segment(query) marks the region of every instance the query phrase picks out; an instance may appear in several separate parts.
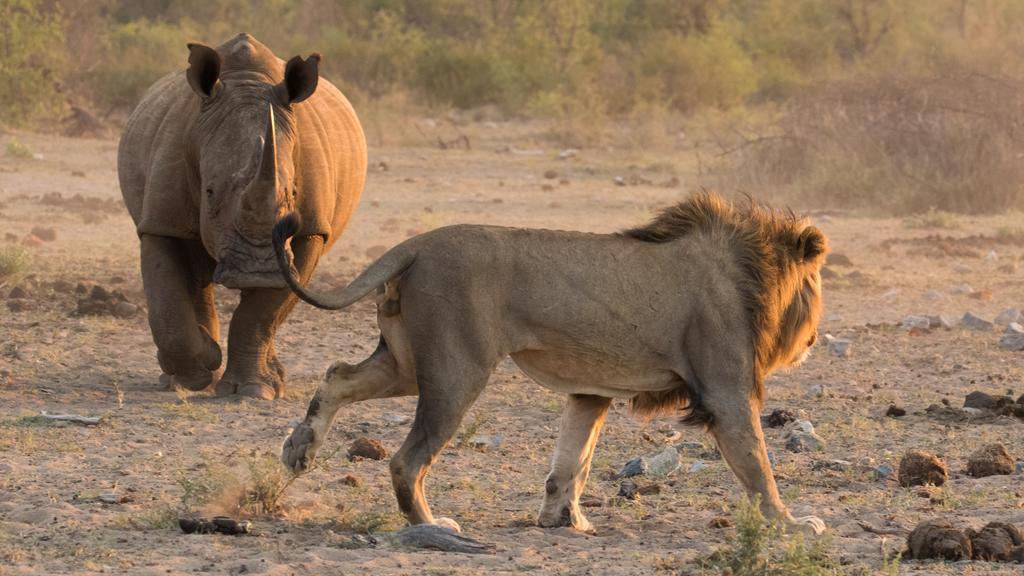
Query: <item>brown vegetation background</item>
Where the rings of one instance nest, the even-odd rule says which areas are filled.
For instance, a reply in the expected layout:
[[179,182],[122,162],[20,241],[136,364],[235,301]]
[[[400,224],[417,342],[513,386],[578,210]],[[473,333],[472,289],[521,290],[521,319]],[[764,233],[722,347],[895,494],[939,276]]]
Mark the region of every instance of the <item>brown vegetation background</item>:
[[537,120],[549,123],[548,137],[559,146],[648,147],[698,153],[700,184],[781,197],[790,203],[904,213],[929,210],[992,212],[1021,207],[1024,176],[1022,141],[1024,60],[1024,3],[1014,0],[411,0],[0,0],[0,123],[11,128],[60,129],[74,134],[117,127],[155,78],[185,66],[187,40],[216,45],[240,31],[249,31],[283,57],[317,51],[323,55],[323,73],[349,95],[363,116],[372,142],[384,143],[393,134],[390,125],[412,116],[466,109],[482,120]]

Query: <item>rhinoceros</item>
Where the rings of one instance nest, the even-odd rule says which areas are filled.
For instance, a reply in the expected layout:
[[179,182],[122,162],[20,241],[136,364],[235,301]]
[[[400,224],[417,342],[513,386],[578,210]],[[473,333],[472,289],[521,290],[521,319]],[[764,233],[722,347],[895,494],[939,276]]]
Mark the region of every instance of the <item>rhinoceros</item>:
[[[318,77],[319,54],[282,61],[251,35],[240,34],[217,48],[189,43],[188,69],[164,76],[149,89],[128,120],[118,148],[119,185],[141,241],[141,268],[151,330],[164,383],[196,391],[214,387],[217,394],[273,399],[284,396],[285,371],[274,350],[275,332],[297,302],[276,267],[270,232],[279,216],[294,210],[301,214],[304,224],[297,242],[293,242],[296,272],[306,283],[322,254],[337,240],[357,205],[365,183],[367,160],[365,137],[352,105],[334,85]],[[214,282],[242,292],[230,323],[226,368],[221,370],[220,328],[214,301]]]

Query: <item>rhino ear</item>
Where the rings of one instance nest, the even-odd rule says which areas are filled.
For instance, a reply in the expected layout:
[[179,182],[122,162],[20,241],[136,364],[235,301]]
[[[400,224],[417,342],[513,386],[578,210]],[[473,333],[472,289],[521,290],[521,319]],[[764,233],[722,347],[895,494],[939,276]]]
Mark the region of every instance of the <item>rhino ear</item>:
[[217,51],[205,45],[194,43],[188,43],[189,53],[189,67],[187,71],[187,78],[190,85],[197,94],[204,98],[211,97],[218,86],[221,64],[221,59]]
[[318,53],[314,53],[305,60],[298,56],[294,57],[287,62],[285,69],[285,76],[282,85],[281,95],[285,103],[290,104],[302,102],[314,93],[318,84],[318,65],[321,57]]

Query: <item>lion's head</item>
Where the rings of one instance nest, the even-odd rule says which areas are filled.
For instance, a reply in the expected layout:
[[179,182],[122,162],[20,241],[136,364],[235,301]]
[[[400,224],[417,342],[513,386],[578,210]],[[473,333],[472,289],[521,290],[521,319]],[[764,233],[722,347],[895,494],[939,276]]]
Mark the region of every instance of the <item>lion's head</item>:
[[626,235],[649,242],[667,242],[690,234],[701,233],[713,235],[725,244],[742,271],[737,288],[745,300],[754,345],[757,398],[763,398],[763,378],[774,369],[798,364],[804,360],[815,342],[822,306],[822,290],[820,272],[827,250],[826,236],[805,218],[796,216],[792,211],[773,209],[748,198],[740,203],[730,202],[711,192],[700,192],[687,200],[664,210],[647,225],[626,231]]

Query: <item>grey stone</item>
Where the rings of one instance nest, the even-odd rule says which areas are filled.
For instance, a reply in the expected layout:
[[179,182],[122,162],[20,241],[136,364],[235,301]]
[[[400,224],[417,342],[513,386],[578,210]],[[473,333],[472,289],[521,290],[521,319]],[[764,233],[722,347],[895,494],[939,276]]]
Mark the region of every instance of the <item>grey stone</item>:
[[706,469],[710,466],[705,462],[701,460],[697,460],[692,464],[688,470],[688,473],[694,474]]
[[851,344],[850,340],[832,337],[831,335],[826,335],[826,339],[829,353],[834,356],[841,358],[845,358],[849,357]]
[[936,329],[936,328],[951,329],[956,325],[955,320],[945,315],[929,315],[927,317],[929,321],[929,328]]
[[892,476],[895,470],[893,466],[889,464],[885,463],[880,465],[873,470],[874,477],[879,480],[886,480]]
[[818,384],[814,384],[808,387],[808,396],[819,397],[824,395],[827,389],[825,385],[820,383]]
[[931,328],[932,324],[929,316],[910,315],[903,318],[901,322],[901,326],[903,329],[910,330],[914,329],[927,330]]
[[809,434],[797,431],[794,431],[788,438],[785,445],[786,449],[792,452],[804,452],[819,451],[824,448],[824,440],[815,434]]
[[499,447],[503,441],[503,437],[499,435],[473,435],[469,441],[469,445],[474,448],[482,449],[495,449]]
[[649,465],[645,458],[641,457],[637,457],[627,462],[616,477],[619,478],[628,478],[644,474],[647,472]]
[[1008,326],[1014,323],[1017,323],[1021,321],[1022,317],[1021,310],[1014,308],[1009,308],[1001,312],[995,317],[994,322],[996,325],[1003,326]]
[[838,459],[833,460],[819,461],[812,463],[812,470],[829,470],[841,472],[845,472],[851,469],[852,465],[849,461]]
[[670,446],[657,454],[648,458],[648,475],[656,477],[665,476],[674,472],[680,467],[679,453],[674,447]]
[[989,331],[993,329],[993,323],[977,316],[970,312],[965,313],[960,322],[963,327],[974,330],[985,331]]
[[1002,349],[1012,351],[1024,351],[1024,334],[1009,332],[1000,337],[999,345]]

